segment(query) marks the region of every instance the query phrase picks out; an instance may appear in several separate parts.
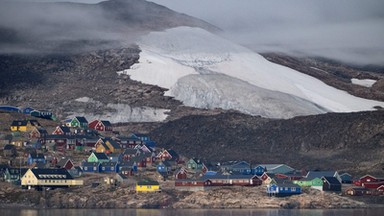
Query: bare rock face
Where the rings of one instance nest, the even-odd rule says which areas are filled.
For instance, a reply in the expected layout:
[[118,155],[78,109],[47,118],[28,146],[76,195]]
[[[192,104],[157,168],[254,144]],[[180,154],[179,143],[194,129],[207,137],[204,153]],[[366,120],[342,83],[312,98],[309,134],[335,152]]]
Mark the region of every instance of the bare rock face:
[[161,147],[175,150],[181,154],[204,159],[208,161],[223,161],[244,159],[254,164],[263,163],[286,163],[298,169],[319,169],[327,170],[332,169],[348,171],[354,174],[381,173],[384,166],[382,162],[384,129],[383,125],[384,117],[383,111],[373,111],[371,112],[347,113],[332,113],[320,115],[298,117],[286,120],[272,120],[259,117],[253,117],[237,113],[224,113],[208,116],[197,115],[184,117],[161,125],[150,133],[150,137],[157,141]]

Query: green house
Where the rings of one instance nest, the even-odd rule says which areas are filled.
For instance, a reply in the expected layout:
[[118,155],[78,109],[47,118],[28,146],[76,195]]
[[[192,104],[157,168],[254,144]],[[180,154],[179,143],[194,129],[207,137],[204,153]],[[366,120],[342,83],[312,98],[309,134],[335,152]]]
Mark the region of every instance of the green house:
[[195,158],[190,158],[192,159],[188,160],[187,164],[187,168],[189,169],[196,170],[200,170],[202,169],[204,165],[200,160]]
[[77,116],[73,118],[70,123],[70,127],[81,128],[88,128],[88,122],[85,117],[83,117]]
[[98,153],[92,152],[90,156],[88,157],[87,162],[96,162],[100,163],[105,162],[109,162],[109,160],[108,156],[104,153]]
[[321,178],[306,179],[304,178],[305,179],[295,180],[292,182],[295,184],[297,184],[302,187],[311,187],[317,189],[322,190],[323,186],[323,182]]

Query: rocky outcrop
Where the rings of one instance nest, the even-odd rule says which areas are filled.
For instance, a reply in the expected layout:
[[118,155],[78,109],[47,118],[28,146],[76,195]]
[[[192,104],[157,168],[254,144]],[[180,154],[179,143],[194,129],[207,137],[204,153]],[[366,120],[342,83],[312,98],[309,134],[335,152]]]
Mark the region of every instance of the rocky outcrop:
[[125,187],[111,188],[100,186],[96,188],[85,187],[81,188],[62,189],[58,189],[46,191],[22,190],[18,187],[5,183],[1,183],[0,192],[0,207],[48,208],[150,208],[173,208],[177,209],[194,208],[279,208],[361,208],[369,207],[365,203],[352,200],[346,197],[335,194],[322,192],[314,190],[307,191],[303,194],[284,198],[266,196],[264,187],[239,187],[219,188],[206,191],[190,192],[183,192],[169,189],[164,190],[160,193],[136,193],[129,188]]

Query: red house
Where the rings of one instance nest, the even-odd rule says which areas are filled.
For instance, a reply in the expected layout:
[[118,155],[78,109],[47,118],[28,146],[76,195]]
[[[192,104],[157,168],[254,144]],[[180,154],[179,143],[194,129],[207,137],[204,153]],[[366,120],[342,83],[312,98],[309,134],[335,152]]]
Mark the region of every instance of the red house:
[[89,124],[89,128],[99,131],[112,131],[113,129],[112,125],[109,121],[103,120],[95,120],[90,123]]
[[180,168],[180,169],[175,172],[175,179],[187,179],[187,172],[185,168],[183,167]]
[[71,135],[71,132],[69,127],[65,126],[57,126],[53,132],[51,133],[54,135]]
[[384,181],[377,181],[375,182],[368,182],[362,183],[362,186],[369,189],[376,189],[382,186],[384,186]]
[[375,177],[370,175],[366,175],[362,177],[358,180],[353,181],[353,184],[357,186],[363,186],[364,184],[365,183],[376,182],[379,180]]
[[67,158],[63,158],[55,165],[59,168],[63,168],[68,170],[73,168],[74,166],[73,161],[72,163],[71,159]]

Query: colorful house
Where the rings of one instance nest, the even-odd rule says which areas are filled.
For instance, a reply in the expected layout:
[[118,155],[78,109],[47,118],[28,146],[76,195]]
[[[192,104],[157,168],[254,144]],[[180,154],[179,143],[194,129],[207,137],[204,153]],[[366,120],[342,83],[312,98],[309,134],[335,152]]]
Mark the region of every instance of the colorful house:
[[350,187],[345,190],[345,194],[352,196],[357,196],[370,195],[370,190],[366,188],[360,187]]
[[118,172],[118,163],[116,162],[101,162],[99,168],[99,172],[116,172],[114,173]]
[[175,151],[171,149],[167,150],[164,149],[159,152],[159,154],[155,157],[161,160],[172,160],[178,162],[179,160],[179,156]]
[[188,160],[186,165],[188,169],[193,170],[202,170],[204,166],[204,164],[200,159],[194,158],[192,158]]
[[174,175],[175,177],[175,179],[187,179],[187,170],[183,167],[180,168],[176,170]]
[[136,184],[136,192],[159,192],[161,191],[159,182],[150,180],[141,180],[143,181],[138,181]]
[[51,133],[54,135],[71,135],[71,131],[69,127],[65,126],[57,126],[53,132]]
[[251,174],[251,170],[250,165],[248,162],[244,161],[230,161],[232,162],[223,163],[221,166],[222,171],[226,172],[243,174],[245,175],[249,175]]
[[119,164],[118,169],[119,169],[119,173],[120,173],[126,176],[131,176],[138,171],[137,165],[136,162],[132,161],[127,161],[129,162],[124,162]]
[[302,191],[300,186],[289,181],[284,181],[282,182],[278,182],[267,186],[267,190],[266,191],[268,195],[273,196],[280,196],[278,197],[289,196],[294,195],[301,194]]
[[96,152],[100,153],[102,152],[109,153],[113,153],[122,152],[123,149],[120,146],[116,141],[110,138],[101,138],[95,143]]
[[318,177],[311,179],[305,178],[298,180],[291,181],[293,182],[293,183],[298,185],[302,187],[309,187],[320,190],[323,190],[323,180],[320,178],[316,178]]
[[44,155],[45,154],[39,153],[30,153],[28,156],[27,160],[27,164],[30,165],[32,165],[34,163],[41,163],[45,164],[46,162]]
[[264,172],[266,172],[270,174],[276,174],[278,173],[283,174],[290,173],[296,170],[285,164],[261,164],[257,166],[259,166],[264,168]]
[[262,180],[259,179],[258,176],[254,175],[226,175],[218,174],[216,175],[205,175],[200,179],[208,180],[207,185],[210,186],[258,186],[262,184]]
[[310,179],[319,178],[321,179],[323,177],[333,177],[337,178],[340,183],[342,182],[341,178],[337,171],[309,171],[305,177],[304,178]]
[[359,179],[353,182],[354,185],[358,186],[362,186],[366,183],[375,182],[379,181],[379,179],[371,175],[365,175],[363,176]]
[[61,168],[68,170],[72,169],[74,166],[74,165],[71,159],[69,158],[62,158],[56,165],[56,167]]
[[112,131],[113,129],[112,125],[109,121],[103,120],[95,120],[91,122],[90,122],[88,126],[89,128],[99,131]]
[[100,163],[98,162],[90,162],[84,161],[81,163],[81,167],[84,173],[85,172],[99,172],[100,168]]
[[11,131],[14,131],[27,132],[32,130],[36,127],[41,127],[40,123],[36,120],[16,120],[14,121],[13,121],[10,127]]
[[340,183],[345,184],[352,184],[353,182],[353,178],[351,174],[347,173],[341,173],[340,176],[342,182]]
[[74,180],[72,176],[69,174],[67,170],[63,169],[39,169],[33,168],[35,169],[30,169],[25,173],[21,179],[21,184],[23,188],[31,189],[32,187],[40,189],[45,188],[70,187],[73,186],[79,186],[83,185],[83,180]]
[[39,138],[43,138],[48,135],[48,133],[44,128],[40,128],[34,127],[30,133],[29,136],[29,138],[34,139]]
[[327,177],[323,176],[321,179],[323,180],[323,191],[341,191],[342,187],[342,185],[338,180],[336,177]]
[[159,162],[159,164],[157,164],[156,168],[159,173],[167,173],[167,174],[171,172],[172,170],[172,165],[167,161],[163,161]]
[[6,168],[3,174],[3,177],[4,181],[17,184],[19,183],[22,176],[26,173],[28,169],[24,168],[13,168],[10,167]]
[[13,157],[17,155],[17,153],[16,146],[11,144],[6,144],[3,149],[4,158],[5,157]]
[[79,128],[88,128],[88,122],[85,117],[83,117],[77,116],[73,118],[70,123],[70,127]]
[[109,162],[109,160],[108,156],[104,153],[102,153],[92,152],[90,156],[88,157],[87,162],[98,162],[100,163],[105,162]]

